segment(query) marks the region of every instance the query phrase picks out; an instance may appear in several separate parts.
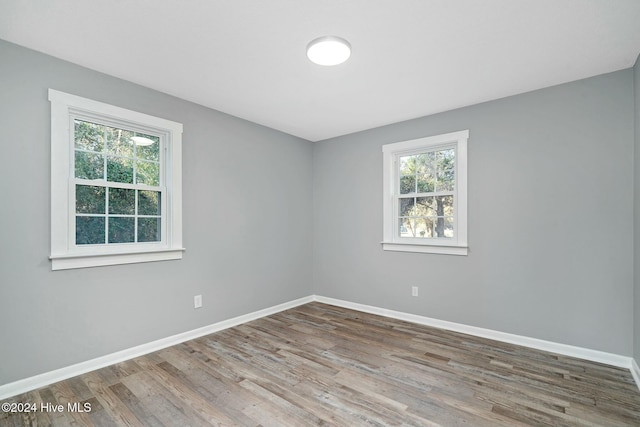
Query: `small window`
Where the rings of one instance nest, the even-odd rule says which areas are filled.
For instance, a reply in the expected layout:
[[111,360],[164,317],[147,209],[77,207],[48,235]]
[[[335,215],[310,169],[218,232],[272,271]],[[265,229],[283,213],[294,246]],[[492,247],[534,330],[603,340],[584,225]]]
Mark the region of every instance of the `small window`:
[[181,225],[181,124],[56,91],[50,89],[49,98],[52,104],[52,246],[51,250],[52,270],[174,259],[182,258]]
[[466,175],[467,163],[466,152],[469,130],[391,144],[383,145],[384,207],[384,231],[383,250],[467,255],[467,239],[466,208],[467,204]]

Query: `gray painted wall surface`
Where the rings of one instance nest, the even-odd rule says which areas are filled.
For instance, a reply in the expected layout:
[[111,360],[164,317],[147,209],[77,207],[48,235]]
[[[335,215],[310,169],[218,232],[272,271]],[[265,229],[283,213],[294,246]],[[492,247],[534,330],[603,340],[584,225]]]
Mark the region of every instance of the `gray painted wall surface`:
[[[628,232],[633,228],[633,70],[626,70],[320,142],[314,146],[314,289],[316,294],[516,334],[630,356],[633,352],[633,234]],[[382,144],[469,128],[468,230],[470,253],[467,257],[382,251]],[[411,297],[410,286],[420,287],[420,297]]]
[[[2,148],[0,182],[0,384],[46,372],[312,294],[311,275],[312,143],[160,93],[0,41],[0,144]],[[46,89],[51,88],[184,123],[183,178],[184,260],[51,272],[49,258],[50,242],[50,107]],[[204,308],[193,310],[193,295],[203,294]]]
[[634,297],[634,356],[637,364],[640,365],[640,56],[639,56],[633,69],[634,73],[635,118],[634,180],[634,235],[635,239],[634,248],[634,284],[635,288]]

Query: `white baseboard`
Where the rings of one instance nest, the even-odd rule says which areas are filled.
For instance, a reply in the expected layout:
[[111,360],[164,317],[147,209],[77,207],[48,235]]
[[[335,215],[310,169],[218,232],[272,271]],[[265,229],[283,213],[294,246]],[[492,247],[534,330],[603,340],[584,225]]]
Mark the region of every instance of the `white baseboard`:
[[637,363],[636,363],[635,359],[632,358],[630,370],[637,386],[640,388],[640,368],[639,368]]
[[117,363],[121,362],[172,346],[189,340],[197,338],[254,320],[292,308],[313,301],[313,295],[302,298],[243,315],[189,331],[151,342],[62,368],[0,386],[0,400],[40,388],[48,385],[57,382]]
[[633,358],[625,356],[522,336],[407,313],[315,295],[305,297],[189,331],[76,364],[0,386],[0,400],[40,388],[56,382],[137,357],[254,320],[314,301],[419,324],[425,325],[537,349],[541,350],[629,369],[636,383],[640,389],[640,369]]
[[[396,311],[315,295],[314,300],[319,302],[369,313],[429,326],[453,331],[541,350],[624,368],[631,370],[633,358],[610,353],[563,344],[477,327]],[[635,377],[636,383],[640,387],[640,375]]]

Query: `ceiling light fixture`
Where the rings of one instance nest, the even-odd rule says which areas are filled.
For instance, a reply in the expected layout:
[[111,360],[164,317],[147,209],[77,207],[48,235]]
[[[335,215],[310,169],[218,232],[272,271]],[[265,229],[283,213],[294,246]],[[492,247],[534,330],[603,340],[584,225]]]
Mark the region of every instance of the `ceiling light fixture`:
[[310,42],[307,47],[307,57],[316,64],[326,66],[331,66],[340,64],[346,61],[351,56],[351,45],[345,39],[334,36],[324,36],[315,39]]

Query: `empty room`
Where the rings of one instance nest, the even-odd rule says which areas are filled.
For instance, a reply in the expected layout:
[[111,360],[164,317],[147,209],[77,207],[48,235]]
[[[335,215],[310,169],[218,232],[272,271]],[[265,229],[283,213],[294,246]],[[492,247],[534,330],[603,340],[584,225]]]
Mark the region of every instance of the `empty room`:
[[347,0],[341,1],[1,0],[0,7],[0,339],[0,426],[640,426],[640,2],[636,0]]

